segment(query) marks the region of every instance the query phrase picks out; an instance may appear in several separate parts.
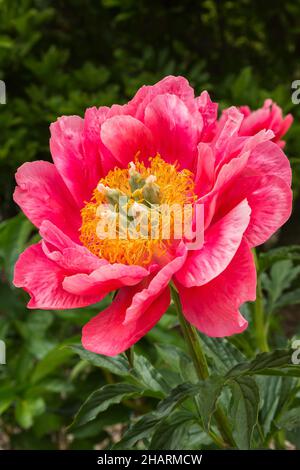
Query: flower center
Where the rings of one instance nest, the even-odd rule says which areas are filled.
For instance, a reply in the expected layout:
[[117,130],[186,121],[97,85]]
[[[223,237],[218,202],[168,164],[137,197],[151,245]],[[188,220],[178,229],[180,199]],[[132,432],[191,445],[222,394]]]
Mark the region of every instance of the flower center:
[[177,218],[176,212],[182,211],[184,205],[191,205],[195,200],[193,174],[187,169],[179,170],[178,165],[166,162],[157,154],[154,158],[150,158],[147,166],[137,158],[125,169],[115,168],[99,181],[91,199],[81,211],[82,221],[80,240],[92,253],[113,263],[131,264],[146,266],[152,261],[158,261],[172,246],[176,224],[183,224],[182,217]]

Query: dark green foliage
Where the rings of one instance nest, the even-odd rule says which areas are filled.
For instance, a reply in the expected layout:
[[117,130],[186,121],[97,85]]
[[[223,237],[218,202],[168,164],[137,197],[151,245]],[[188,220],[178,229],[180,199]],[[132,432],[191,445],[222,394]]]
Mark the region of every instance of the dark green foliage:
[[126,102],[142,84],[151,84],[169,74],[186,76],[199,94],[205,88],[221,106],[248,104],[255,109],[269,96],[295,117],[295,123],[287,135],[287,152],[293,167],[295,195],[300,183],[300,106],[293,105],[291,99],[291,82],[300,78],[299,61],[299,2],[273,0],[267,5],[258,0],[229,1],[147,0],[0,0],[0,79],[6,81],[7,105],[0,105],[1,130],[0,135],[0,269],[0,340],[5,340],[7,347],[7,364],[0,367],[0,448],[27,449],[88,449],[100,444],[104,448],[197,449],[215,447],[216,422],[215,409],[221,403],[229,418],[238,447],[266,448],[278,438],[278,432],[291,432],[286,436],[294,443],[300,442],[299,402],[299,365],[291,364],[293,342],[286,339],[286,330],[290,336],[299,334],[299,322],[287,328],[285,314],[287,308],[297,308],[300,302],[299,285],[300,263],[298,202],[295,203],[295,215],[279,240],[287,246],[267,250],[265,246],[259,256],[260,271],[270,343],[273,352],[258,356],[255,345],[250,305],[246,305],[243,312],[250,321],[249,331],[228,340],[213,339],[201,336],[212,377],[204,382],[199,381],[180,335],[172,306],[160,322],[135,348],[133,369],[129,364],[126,355],[108,358],[84,351],[80,345],[81,326],[110,303],[110,297],[90,308],[67,311],[27,311],[28,295],[12,286],[14,264],[20,252],[38,239],[35,229],[18,211],[11,198],[14,185],[14,174],[19,164],[36,159],[49,159],[49,124],[62,114],[83,114],[87,107]]
[[[198,1],[97,0],[86,2],[82,0],[51,1],[47,0],[0,0],[0,79],[5,81],[7,89],[7,105],[1,105],[0,161],[1,217],[12,215],[15,210],[10,199],[13,186],[13,174],[19,164],[34,159],[49,159],[48,139],[50,122],[64,114],[76,114],[83,115],[85,108],[125,101],[133,95],[140,85],[153,83],[168,74],[182,74],[188,78],[198,93],[204,88],[208,88],[215,99],[221,102],[221,106],[248,104],[254,108],[261,106],[264,98],[271,97],[283,107],[285,112],[292,111],[296,117],[300,115],[299,108],[291,103],[291,82],[298,78],[299,30],[296,23],[300,13],[298,2],[272,2],[271,8],[263,5],[260,1],[245,0],[240,2],[206,0]],[[293,159],[295,167],[299,167],[299,125],[295,124],[288,136],[288,153]],[[295,182],[299,181],[297,172]]]

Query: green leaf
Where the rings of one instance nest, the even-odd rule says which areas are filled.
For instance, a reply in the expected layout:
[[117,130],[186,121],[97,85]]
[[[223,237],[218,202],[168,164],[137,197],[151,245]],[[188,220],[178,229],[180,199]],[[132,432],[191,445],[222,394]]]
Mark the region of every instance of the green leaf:
[[114,357],[110,357],[97,354],[91,352],[86,350],[82,346],[76,345],[71,345],[70,348],[81,357],[81,359],[85,360],[97,367],[99,367],[109,371],[114,374],[120,376],[126,376],[130,375],[129,365],[127,359],[123,355],[119,355]]
[[288,260],[286,259],[295,260],[300,260],[300,245],[292,245],[288,246],[284,246],[269,250],[264,253],[260,253],[259,258],[259,265],[260,271],[266,270],[276,262],[280,260]]
[[68,361],[73,354],[72,350],[61,345],[60,345],[49,352],[36,366],[31,376],[31,382],[35,384],[41,380],[45,377],[49,375],[63,364]]
[[95,366],[103,368],[113,373],[113,374],[125,377],[131,377],[131,380],[149,390],[153,390],[153,395],[162,399],[170,388],[165,380],[156,368],[149,362],[147,358],[141,355],[134,354],[134,369],[129,368],[128,360],[122,354],[114,357],[109,357],[100,355],[87,351],[80,346],[72,344],[71,349],[79,355],[84,360],[89,362]]
[[0,399],[0,417],[2,413],[3,413],[10,407],[14,400],[14,397],[8,397],[6,398]]
[[260,353],[251,361],[238,364],[229,371],[226,375],[226,377],[235,377],[245,375],[274,375],[283,376],[300,377],[300,366],[298,365],[291,364],[291,358],[294,350],[286,349],[278,349],[271,352]]
[[196,397],[200,413],[203,420],[204,427],[208,429],[213,412],[215,411],[216,403],[219,397],[225,382],[224,377],[212,376],[207,379],[196,384],[185,383],[180,385],[174,389],[172,391],[164,400],[160,402],[155,413],[162,418],[163,417],[169,414],[179,405],[188,398]]
[[260,391],[261,400],[260,419],[265,437],[270,433],[278,408],[283,378],[274,376],[258,376],[257,380]]
[[[168,417],[160,422],[160,423],[155,430],[151,440],[149,450],[184,450],[184,443],[187,439],[188,433],[191,426],[195,421],[195,417],[191,412],[183,410],[179,410],[172,414]],[[199,427],[199,432],[201,431]]]
[[29,402],[25,400],[18,400],[16,404],[15,411],[15,418],[18,424],[24,429],[28,429],[32,426],[33,422],[33,411],[31,407]]
[[229,368],[230,368],[246,359],[244,355],[234,346],[227,340],[223,338],[212,338],[201,334],[201,340],[203,344],[205,353],[214,365],[218,373],[222,374],[227,372]]
[[281,429],[285,429],[289,431],[291,431],[295,429],[300,427],[300,407],[296,407],[298,408],[293,408],[283,413],[280,418],[276,421],[276,425]]
[[290,377],[268,376],[258,376],[257,380],[259,387],[261,400],[260,415],[260,420],[265,436],[267,436],[274,431],[274,422],[282,411],[283,407],[285,407],[293,396],[293,392],[295,389],[295,384],[296,380]]
[[284,294],[277,300],[276,305],[277,308],[281,308],[290,305],[295,305],[300,303],[300,288],[299,288]]
[[202,417],[204,426],[207,430],[209,429],[211,417],[215,410],[216,404],[225,382],[225,378],[218,376],[212,376],[207,379],[196,384],[185,383],[180,385],[174,389],[172,391],[166,399],[160,402],[155,413],[162,418],[163,417],[171,413],[177,406],[190,397],[196,397],[198,407]]
[[199,390],[199,384],[183,383],[173,389],[170,393],[165,399],[160,402],[155,412],[160,418],[166,416],[170,413],[181,403],[185,400],[196,395]]
[[47,311],[43,311],[35,310],[32,315],[29,315],[25,324],[26,334],[32,339],[33,336],[43,336],[47,330],[52,325],[53,321],[53,316],[52,312]]
[[293,266],[292,260],[287,259],[276,262],[271,268],[269,277],[265,272],[261,277],[264,289],[268,291],[268,308],[269,312],[272,312],[279,307],[278,306],[277,302],[280,302],[280,298],[285,290],[286,290],[291,286],[293,281],[299,276],[300,272],[300,266]]
[[157,369],[154,367],[152,365],[145,356],[134,354],[134,367],[132,371],[132,376],[137,379],[138,383],[149,390],[151,390],[155,393],[152,395],[157,397],[162,398],[169,392],[170,388],[168,384]]
[[173,345],[165,344],[156,345],[156,347],[158,352],[159,358],[163,360],[167,367],[178,374],[180,375],[177,377],[178,381],[186,381],[196,383],[198,379],[195,369],[191,361],[189,356],[181,349]]
[[300,369],[299,365],[290,365],[283,368],[273,369],[268,369],[257,372],[257,374],[264,375],[274,376],[287,377],[292,377],[299,378],[300,376]]
[[[155,430],[162,426],[165,430],[164,420],[169,418],[177,407],[189,398],[199,396],[199,404],[204,421],[208,427],[211,416],[214,411],[216,402],[224,384],[224,379],[221,377],[212,377],[204,381],[202,381],[196,384],[186,383],[181,384],[172,390],[168,396],[158,404],[156,410],[143,416],[127,430],[120,442],[114,446],[114,449],[122,449],[131,448],[138,441],[149,437],[155,432],[155,439],[152,443],[153,447],[157,448],[161,444],[156,443],[159,438],[159,432]],[[186,411],[189,415],[190,420],[195,419],[193,414]],[[168,443],[167,438],[169,437],[165,436],[166,441],[163,448],[167,448]],[[175,423],[172,432],[175,432]],[[187,428],[185,428],[185,433],[187,432]],[[175,441],[175,436],[173,446]]]
[[153,412],[143,415],[139,420],[132,424],[129,428],[125,433],[122,438],[118,443],[114,445],[113,450],[121,449],[131,449],[135,445],[137,441],[150,437],[158,423],[161,421],[161,417]]
[[112,384],[106,385],[92,393],[83,404],[80,408],[75,417],[72,426],[80,426],[94,419],[102,412],[108,409],[111,405],[119,403],[125,399],[134,398],[143,395],[145,391],[140,387],[136,385],[123,383],[119,383],[117,384]]
[[197,385],[188,383],[184,383],[173,389],[167,397],[159,403],[155,411],[147,414],[142,417],[128,429],[119,443],[114,446],[114,449],[122,449],[130,448],[138,441],[147,438],[152,435],[153,431],[160,422],[171,414],[173,410],[185,400],[193,396],[198,392],[199,388],[198,383]]
[[52,413],[43,413],[41,416],[37,417],[37,418],[34,423],[34,432],[36,436],[40,438],[41,437],[47,434],[50,434],[59,430],[63,425],[63,421],[62,417],[56,414]]
[[159,358],[163,360],[168,367],[177,372],[181,372],[181,366],[182,360],[190,360],[189,356],[181,349],[173,345],[167,344],[157,344],[155,346],[157,350]]
[[232,407],[233,429],[233,435],[236,443],[239,449],[249,449],[251,445],[251,440],[254,428],[257,423],[260,397],[259,396],[259,390],[255,380],[250,377],[236,377],[235,379],[230,381],[230,387],[233,395],[232,399],[233,403]]
[[27,395],[34,397],[50,392],[51,393],[64,394],[68,394],[74,390],[74,385],[65,379],[48,377],[40,381],[35,385],[27,389]]
[[129,408],[123,407],[118,404],[114,405],[105,411],[100,414],[99,417],[79,427],[72,428],[72,434],[75,439],[84,439],[96,436],[98,437],[101,432],[105,430],[106,427],[111,426],[122,423],[128,423],[130,416],[132,412]]
[[211,376],[200,384],[198,395],[197,398],[198,407],[203,421],[204,427],[207,431],[209,431],[211,418],[216,408],[216,405],[222,391],[225,381],[223,377],[215,376]]
[[8,383],[4,383],[2,382],[0,390],[0,415],[6,411],[10,406],[16,398],[16,392],[15,388],[12,384]]
[[14,44],[13,40],[10,37],[6,36],[0,36],[0,50],[1,48],[6,49],[12,49]]
[[6,275],[11,282],[13,278],[13,272],[15,263],[19,255],[25,247],[29,236],[33,228],[32,224],[25,218],[23,214],[18,214],[17,216],[1,223],[0,226],[0,257],[3,258]]

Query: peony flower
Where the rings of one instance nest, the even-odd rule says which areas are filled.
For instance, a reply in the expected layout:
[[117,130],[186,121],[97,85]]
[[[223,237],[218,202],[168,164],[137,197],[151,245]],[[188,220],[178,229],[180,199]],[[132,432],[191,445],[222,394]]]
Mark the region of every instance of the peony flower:
[[[54,163],[39,161],[24,164],[17,171],[14,199],[29,219],[39,228],[42,239],[19,256],[15,269],[14,284],[30,293],[29,309],[67,309],[87,306],[101,300],[111,291],[118,291],[111,305],[88,322],[83,328],[82,343],[90,351],[107,355],[116,355],[133,345],[157,323],[170,304],[170,282],[177,287],[186,319],[206,335],[221,337],[241,333],[248,325],[238,309],[246,301],[254,301],[256,294],[256,273],[251,248],[263,243],[289,218],[292,202],[290,165],[284,153],[273,141],[274,135],[271,130],[262,130],[248,137],[239,136],[245,117],[236,107],[229,108],[223,115],[222,122],[217,127],[217,105],[212,103],[206,91],[195,99],[193,90],[184,78],[169,76],[153,86],[143,86],[128,104],[86,109],[84,118],[64,115],[51,125],[50,149]],[[169,239],[100,238],[97,231],[99,222],[113,224],[123,209],[116,201],[119,195],[127,195],[133,219],[150,210],[154,202],[182,205],[187,203],[204,208],[204,245],[192,250],[184,237],[176,239],[170,235]]]
[[266,129],[273,130],[274,136],[272,140],[282,148],[285,146],[285,142],[281,139],[289,129],[293,121],[293,116],[289,114],[283,118],[282,109],[270,99],[266,99],[264,103],[263,107],[252,112],[248,106],[243,106],[238,109],[244,114],[244,119],[241,125],[239,133],[243,136],[249,136],[254,135],[261,130]]

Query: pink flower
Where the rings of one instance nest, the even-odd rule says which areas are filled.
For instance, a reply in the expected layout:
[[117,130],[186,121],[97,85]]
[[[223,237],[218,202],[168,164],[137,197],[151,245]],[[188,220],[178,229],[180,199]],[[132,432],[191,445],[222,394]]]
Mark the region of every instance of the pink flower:
[[263,107],[252,112],[248,106],[243,106],[239,108],[244,117],[239,133],[241,136],[251,136],[264,129],[269,129],[273,131],[274,135],[272,140],[282,148],[285,146],[285,142],[281,139],[288,131],[293,121],[293,116],[289,114],[283,118],[282,109],[270,99],[266,99],[264,103]]
[[[110,292],[118,289],[118,293],[111,305],[90,321],[83,329],[82,343],[87,350],[107,355],[116,355],[134,344],[157,323],[170,304],[170,281],[177,286],[186,319],[207,335],[222,337],[242,332],[248,324],[239,311],[240,304],[256,298],[256,273],[251,248],[264,242],[289,218],[292,202],[290,165],[284,153],[273,141],[273,131],[262,130],[248,137],[239,136],[245,116],[233,106],[224,113],[221,124],[217,126],[217,108],[205,91],[197,99],[185,78],[169,76],[153,86],[143,86],[127,105],[87,109],[83,119],[77,116],[62,117],[52,124],[50,146],[53,162],[38,161],[22,165],[17,172],[14,199],[29,219],[39,228],[42,240],[21,254],[15,268],[14,285],[26,290],[32,297],[27,307],[42,309],[66,309],[86,306],[98,302]],[[97,221],[102,217],[115,218],[112,212],[98,213],[99,204],[124,192],[139,199],[138,210],[148,210],[146,193],[155,199],[182,204],[187,200],[204,206],[205,235],[203,247],[190,251],[185,239],[179,240],[100,240],[96,234]]]

